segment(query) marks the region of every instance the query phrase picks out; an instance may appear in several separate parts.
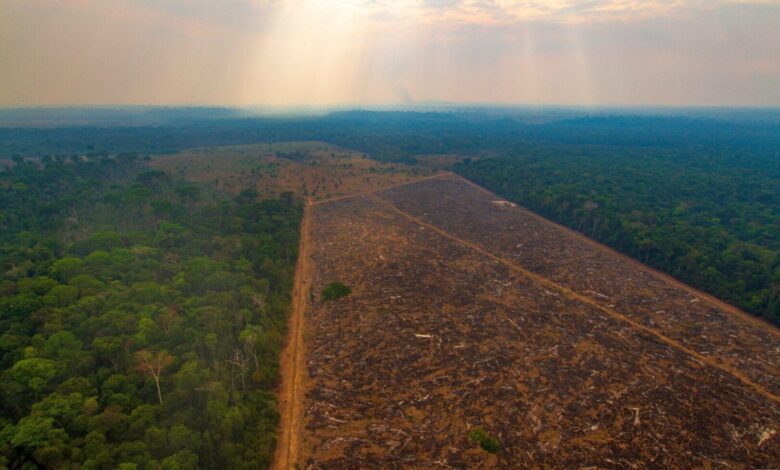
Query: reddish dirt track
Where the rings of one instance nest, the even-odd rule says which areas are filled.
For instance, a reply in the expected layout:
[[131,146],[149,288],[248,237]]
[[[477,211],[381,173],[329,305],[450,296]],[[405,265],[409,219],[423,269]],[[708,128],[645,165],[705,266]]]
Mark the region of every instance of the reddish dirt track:
[[282,379],[279,393],[280,399],[280,426],[278,431],[279,437],[275,454],[273,469],[280,470],[295,468],[299,453],[300,427],[303,381],[303,369],[305,365],[304,348],[305,310],[307,306],[306,296],[309,291],[308,284],[311,278],[308,258],[310,247],[310,202],[308,202],[302,219],[299,255],[295,276],[292,309],[289,321],[288,340],[281,357],[281,367]]

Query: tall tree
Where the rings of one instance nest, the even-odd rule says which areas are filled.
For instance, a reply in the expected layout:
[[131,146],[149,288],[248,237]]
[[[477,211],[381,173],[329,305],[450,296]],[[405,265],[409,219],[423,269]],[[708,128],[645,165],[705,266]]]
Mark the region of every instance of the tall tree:
[[151,352],[145,349],[135,353],[136,361],[136,370],[152,378],[155,382],[159,402],[162,406],[163,401],[160,384],[160,377],[163,370],[174,362],[174,357],[165,351]]

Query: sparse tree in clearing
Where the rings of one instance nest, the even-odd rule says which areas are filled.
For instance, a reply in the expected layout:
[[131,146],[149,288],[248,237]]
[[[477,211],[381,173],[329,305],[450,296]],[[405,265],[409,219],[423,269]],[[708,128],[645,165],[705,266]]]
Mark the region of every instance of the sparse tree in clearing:
[[477,443],[484,451],[495,454],[501,451],[501,445],[498,439],[490,435],[481,427],[478,427],[469,432],[468,436],[471,441]]
[[322,292],[322,301],[326,302],[338,300],[340,298],[350,295],[352,291],[351,288],[340,282],[333,282],[326,287]]
[[165,351],[161,351],[154,353],[144,349],[135,353],[136,361],[136,370],[154,379],[159,401],[162,406],[163,400],[161,393],[160,382],[161,373],[164,369],[173,363],[174,357]]

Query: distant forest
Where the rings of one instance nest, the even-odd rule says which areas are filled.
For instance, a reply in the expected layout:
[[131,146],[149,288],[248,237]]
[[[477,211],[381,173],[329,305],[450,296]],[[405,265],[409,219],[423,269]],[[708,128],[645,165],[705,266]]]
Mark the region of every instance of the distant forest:
[[236,197],[214,193],[204,186],[173,180],[165,173],[147,170],[136,157],[75,159],[52,156],[35,163],[21,161],[0,176],[0,468],[169,469],[219,468],[254,469],[270,466],[275,445],[278,416],[274,391],[278,381],[279,353],[285,333],[302,207],[291,198],[260,200],[249,190]]
[[225,112],[215,112],[215,118],[206,119],[202,111],[185,120],[183,112],[169,111],[155,119],[156,125],[118,126],[119,116],[112,115],[109,125],[87,125],[56,127],[0,127],[0,158],[10,159],[16,156],[52,156],[128,154],[139,155],[173,153],[189,148],[250,143],[319,140],[366,152],[377,160],[414,162],[419,155],[447,153],[465,155],[502,156],[536,147],[569,147],[592,146],[659,148],[696,148],[717,151],[745,150],[753,154],[778,156],[780,139],[780,110],[774,113],[735,114],[735,119],[644,115],[631,116],[611,115],[584,116],[570,112],[552,112],[530,115],[517,112],[394,112],[352,111],[333,113],[322,117],[256,118],[223,117]]

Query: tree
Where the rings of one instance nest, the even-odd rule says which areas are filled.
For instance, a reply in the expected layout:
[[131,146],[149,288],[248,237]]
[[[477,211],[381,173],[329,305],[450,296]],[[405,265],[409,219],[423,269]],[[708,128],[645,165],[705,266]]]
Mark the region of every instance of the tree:
[[[174,183],[151,173],[135,185],[113,180],[112,174],[132,182],[132,174],[120,173],[113,163],[94,154],[75,164],[51,163],[47,170],[28,163],[14,169],[14,174],[0,174],[0,265],[0,443],[0,468],[130,468],[266,468],[278,420],[271,397],[291,291],[301,209],[299,202],[228,197],[210,192],[199,199],[175,190]],[[72,231],[64,230],[70,217]],[[161,392],[165,373],[166,393]]]
[[165,335],[169,334],[181,320],[178,307],[174,305],[170,305],[159,317],[158,322],[160,327]]
[[322,292],[321,298],[323,302],[327,302],[334,301],[351,294],[351,288],[340,282],[333,282],[326,287]]
[[57,467],[66,451],[65,443],[68,437],[65,431],[55,426],[53,418],[36,415],[31,415],[22,419],[16,427],[16,431],[11,440],[11,444],[17,447],[21,447],[32,453],[37,461],[47,467]]
[[[245,372],[248,366],[247,361],[240,349],[235,348],[231,356],[227,361],[230,364],[239,368],[242,384],[242,392],[246,392],[245,379]],[[232,383],[232,369],[231,371],[231,385]]]
[[9,372],[9,378],[23,386],[25,391],[33,394],[33,397],[40,396],[46,389],[48,385],[57,374],[57,370],[56,363],[51,360],[39,358],[30,358],[17,361]]
[[165,351],[153,352],[144,349],[135,353],[136,361],[136,370],[152,378],[155,382],[159,402],[162,406],[163,401],[160,384],[160,377],[163,370],[174,362],[174,357]]
[[249,356],[253,359],[255,366],[255,370],[259,372],[259,362],[257,348],[257,344],[262,336],[262,327],[250,324],[240,333],[239,338],[244,343],[244,349]]
[[481,427],[478,427],[469,432],[468,436],[471,441],[479,444],[482,449],[488,452],[495,454],[501,450],[501,446],[498,439],[490,435]]
[[83,266],[83,262],[80,258],[72,257],[60,259],[53,264],[50,269],[52,275],[61,280],[66,281],[77,274],[79,274]]

